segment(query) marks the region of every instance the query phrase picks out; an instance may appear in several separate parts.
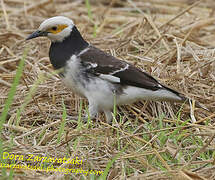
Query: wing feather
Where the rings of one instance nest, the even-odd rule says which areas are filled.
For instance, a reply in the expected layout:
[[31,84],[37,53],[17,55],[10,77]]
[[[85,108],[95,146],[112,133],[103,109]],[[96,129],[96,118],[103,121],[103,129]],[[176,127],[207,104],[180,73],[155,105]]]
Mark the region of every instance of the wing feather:
[[88,46],[89,49],[83,53],[80,54],[81,61],[82,65],[86,67],[86,71],[93,74],[97,76],[102,75],[110,75],[116,77],[120,79],[120,82],[115,82],[124,85],[128,85],[142,88],[149,89],[154,91],[155,90],[161,89],[162,87],[158,81],[148,74],[142,71],[138,68],[124,61],[122,61],[116,58],[111,55],[104,52],[92,46]]

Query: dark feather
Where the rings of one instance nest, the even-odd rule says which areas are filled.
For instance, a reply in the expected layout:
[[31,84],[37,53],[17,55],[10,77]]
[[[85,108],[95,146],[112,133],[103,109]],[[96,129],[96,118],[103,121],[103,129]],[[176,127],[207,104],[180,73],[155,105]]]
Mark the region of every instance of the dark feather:
[[105,74],[106,75],[111,75],[120,78],[120,83],[123,85],[128,85],[152,90],[157,90],[162,88],[162,87],[157,80],[156,80],[148,74],[142,71],[138,68],[132,65],[118,59],[109,54],[106,53],[92,46],[89,46],[89,50],[80,55],[81,61],[83,66],[86,66],[87,72],[91,73],[95,75]]
[[70,35],[63,40],[63,42],[52,42],[50,47],[49,54],[50,60],[54,68],[57,69],[61,68],[65,66],[67,61],[70,59],[73,54],[78,54],[89,45],[82,37],[80,33],[75,26],[74,26],[72,31]]

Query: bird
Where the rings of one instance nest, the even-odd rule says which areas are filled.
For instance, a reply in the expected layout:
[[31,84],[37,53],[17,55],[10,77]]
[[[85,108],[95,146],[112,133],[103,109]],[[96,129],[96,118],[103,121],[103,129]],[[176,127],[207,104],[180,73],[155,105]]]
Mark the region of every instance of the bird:
[[187,100],[187,97],[180,93],[162,84],[148,73],[137,67],[123,60],[117,58],[108,53],[103,51],[87,42],[83,37],[74,23],[70,18],[62,16],[57,16],[46,19],[42,22],[37,30],[27,37],[26,40],[28,40],[39,37],[47,37],[52,41],[49,50],[49,57],[54,69],[58,70],[61,69],[60,76],[65,85],[78,95],[87,99],[89,104],[89,114],[91,119],[96,118],[98,113],[103,112],[105,113],[107,123],[112,123],[113,116],[112,113],[114,105],[118,105],[131,104],[137,101],[142,100],[164,101],[183,102]]

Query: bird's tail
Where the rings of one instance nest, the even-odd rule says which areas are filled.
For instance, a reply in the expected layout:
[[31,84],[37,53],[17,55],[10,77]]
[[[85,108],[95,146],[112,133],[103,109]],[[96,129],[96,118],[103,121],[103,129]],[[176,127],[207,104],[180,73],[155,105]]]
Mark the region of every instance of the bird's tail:
[[164,89],[165,89],[176,95],[177,98],[178,96],[178,98],[174,100],[173,98],[173,101],[182,102],[189,103],[191,100],[191,102],[194,101],[196,106],[196,107],[201,108],[205,110],[210,111],[208,108],[199,102],[191,99],[192,98],[187,97],[180,93],[174,90],[162,85]]

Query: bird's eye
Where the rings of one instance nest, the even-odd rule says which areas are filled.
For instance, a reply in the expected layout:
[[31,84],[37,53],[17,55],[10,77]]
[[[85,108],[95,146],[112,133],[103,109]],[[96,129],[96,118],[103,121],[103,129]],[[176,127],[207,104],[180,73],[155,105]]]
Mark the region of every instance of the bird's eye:
[[54,25],[51,29],[54,31],[58,30],[57,29],[56,25],[55,27]]

